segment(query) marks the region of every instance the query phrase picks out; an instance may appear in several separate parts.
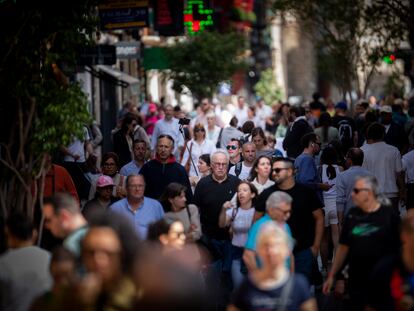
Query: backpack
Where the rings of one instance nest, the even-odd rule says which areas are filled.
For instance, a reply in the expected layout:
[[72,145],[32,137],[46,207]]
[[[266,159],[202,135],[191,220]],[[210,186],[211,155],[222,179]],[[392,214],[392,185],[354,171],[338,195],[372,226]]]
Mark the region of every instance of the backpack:
[[352,127],[348,120],[342,120],[338,122],[338,127],[339,137],[341,142],[343,146],[352,146],[352,140],[353,134]]
[[236,177],[240,177],[239,176],[242,170],[242,163],[241,161],[235,164],[235,173]]

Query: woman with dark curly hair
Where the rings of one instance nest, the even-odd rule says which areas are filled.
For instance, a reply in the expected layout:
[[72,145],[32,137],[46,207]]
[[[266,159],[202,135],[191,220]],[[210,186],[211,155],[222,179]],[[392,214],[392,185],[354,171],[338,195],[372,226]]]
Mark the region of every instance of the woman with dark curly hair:
[[[125,185],[126,177],[119,174],[119,158],[116,153],[111,152],[107,152],[109,153],[104,154],[102,158],[101,169],[102,173],[101,175],[106,175],[112,178],[114,185],[112,193],[112,196],[118,199],[124,198],[126,195],[126,190]],[[92,200],[96,194],[97,182],[100,175],[94,180],[91,184],[91,188],[89,194],[89,200]]]

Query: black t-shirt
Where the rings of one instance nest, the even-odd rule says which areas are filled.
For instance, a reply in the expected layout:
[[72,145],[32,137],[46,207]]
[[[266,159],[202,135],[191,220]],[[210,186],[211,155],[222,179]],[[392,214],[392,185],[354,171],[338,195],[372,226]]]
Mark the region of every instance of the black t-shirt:
[[368,287],[367,300],[367,304],[379,311],[398,310],[395,306],[401,304],[403,297],[407,295],[414,299],[414,274],[407,271],[402,261],[401,256],[397,256],[393,255],[385,258],[380,261],[373,270]]
[[[264,290],[259,288],[247,277],[239,288],[234,294],[232,301],[232,304],[241,310],[246,311],[271,311],[280,309],[281,297],[283,289],[286,285],[287,281],[281,286],[274,289]],[[286,308],[283,310],[292,311],[300,310],[300,306],[311,298],[309,290],[309,286],[305,278],[302,275],[296,274],[293,277],[293,283],[288,297],[289,297]]]
[[392,254],[397,254],[400,245],[399,230],[400,218],[394,209],[389,206],[381,206],[377,211],[370,213],[364,213],[361,209],[357,208],[351,209],[346,217],[339,242],[349,247],[348,259],[349,261],[349,281],[350,289],[355,291],[366,290],[366,286],[371,272],[374,266],[378,263],[380,259]]
[[211,238],[220,239],[228,239],[229,237],[227,229],[220,228],[218,225],[218,220],[223,203],[232,199],[237,190],[238,185],[240,181],[236,176],[228,175],[226,180],[221,183],[219,183],[213,179],[211,175],[208,175],[200,180],[195,189],[194,198],[194,204],[199,207],[201,226],[202,224],[202,232]]
[[283,191],[289,194],[293,198],[291,216],[287,222],[291,229],[292,235],[296,242],[294,250],[295,253],[308,248],[312,246],[315,238],[315,220],[313,214],[314,211],[323,207],[322,203],[318,197],[316,191],[300,183],[296,183],[295,186],[288,190],[280,190],[276,184],[264,190],[259,196],[256,205],[256,210],[260,212],[265,212],[266,208],[266,201],[271,194],[276,191]]

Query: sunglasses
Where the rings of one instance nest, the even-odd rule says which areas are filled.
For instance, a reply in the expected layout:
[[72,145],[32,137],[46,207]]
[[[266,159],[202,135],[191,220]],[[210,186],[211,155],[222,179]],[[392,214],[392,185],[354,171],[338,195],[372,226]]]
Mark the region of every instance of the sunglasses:
[[279,173],[283,170],[287,170],[290,168],[274,168],[276,169],[272,169],[272,171],[278,174]]
[[234,145],[228,145],[230,146],[226,146],[227,150],[236,150],[238,147]]
[[365,188],[353,188],[353,192],[356,194],[357,194],[362,191],[368,191],[371,189]]
[[205,129],[203,128],[199,129],[195,129],[194,132],[205,132]]
[[291,214],[291,210],[283,210],[279,208],[278,209],[279,211],[285,215],[287,215]]

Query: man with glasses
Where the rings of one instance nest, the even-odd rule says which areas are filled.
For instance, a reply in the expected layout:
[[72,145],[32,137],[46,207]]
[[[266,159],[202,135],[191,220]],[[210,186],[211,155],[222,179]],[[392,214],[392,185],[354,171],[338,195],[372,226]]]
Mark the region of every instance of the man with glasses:
[[[230,201],[236,192],[240,181],[237,177],[228,174],[229,157],[226,151],[221,148],[211,154],[211,164],[212,174],[205,177],[200,180],[195,189],[194,198],[194,202],[199,208],[203,236],[201,240],[209,250],[213,258],[213,266],[218,274],[224,281],[224,287],[223,291],[229,294],[230,287],[227,283],[230,279],[231,257],[231,244],[228,229],[219,227],[219,216],[224,202]],[[218,302],[224,308],[227,302],[227,297],[222,301]]]
[[147,235],[148,227],[150,224],[163,218],[164,216],[164,212],[161,204],[157,201],[148,197],[144,196],[145,188],[146,187],[144,177],[141,175],[129,175],[126,181],[127,197],[112,204],[109,208],[112,211],[121,215],[130,220],[132,224],[133,224],[138,235],[142,239],[146,239]]
[[258,198],[256,205],[256,219],[262,216],[266,208],[266,201],[271,194],[276,191],[283,191],[290,195],[293,199],[292,203],[291,216],[287,222],[292,230],[292,235],[296,242],[293,252],[295,259],[295,270],[307,277],[308,281],[311,281],[313,266],[319,251],[324,228],[324,218],[322,210],[323,206],[315,191],[305,185],[300,183],[296,183],[294,175],[294,163],[292,159],[288,158],[276,158],[272,166],[272,178],[275,182],[274,185],[264,190]]
[[400,245],[399,230],[400,218],[394,209],[390,208],[390,202],[381,194],[379,185],[375,177],[371,176],[357,178],[353,188],[352,198],[356,208],[350,210],[345,220],[342,230],[338,248],[336,252],[331,270],[323,287],[324,294],[328,294],[333,285],[336,274],[340,272],[344,265],[346,258],[348,258],[349,266],[348,272],[349,278],[348,286],[350,297],[351,306],[350,310],[364,310],[368,291],[369,278],[373,268],[382,258],[399,252]]
[[[285,230],[287,234],[291,237],[291,231],[289,225],[285,222],[289,219],[291,212],[292,197],[288,194],[282,191],[276,191],[270,195],[266,202],[266,214],[261,218],[255,222],[249,231],[248,237],[243,255],[243,259],[249,271],[251,272],[258,269],[256,247],[257,237],[264,224],[273,221],[279,226]],[[290,264],[294,264],[289,261],[289,265],[288,269],[290,269]]]
[[155,158],[145,163],[140,170],[140,174],[144,176],[146,183],[145,196],[155,199],[159,199],[167,185],[173,182],[179,183],[187,187],[186,195],[187,202],[192,202],[193,197],[192,194],[191,187],[187,173],[182,165],[177,162],[175,156],[173,155],[174,145],[174,139],[170,135],[164,134],[158,137],[157,141]]
[[348,169],[344,171],[339,173],[336,178],[336,187],[337,197],[336,201],[338,214],[339,223],[342,225],[344,217],[348,214],[349,211],[354,205],[352,201],[352,191],[355,183],[356,177],[373,176],[373,174],[361,166],[364,159],[364,153],[361,149],[357,148],[351,148],[346,155],[346,166]]

